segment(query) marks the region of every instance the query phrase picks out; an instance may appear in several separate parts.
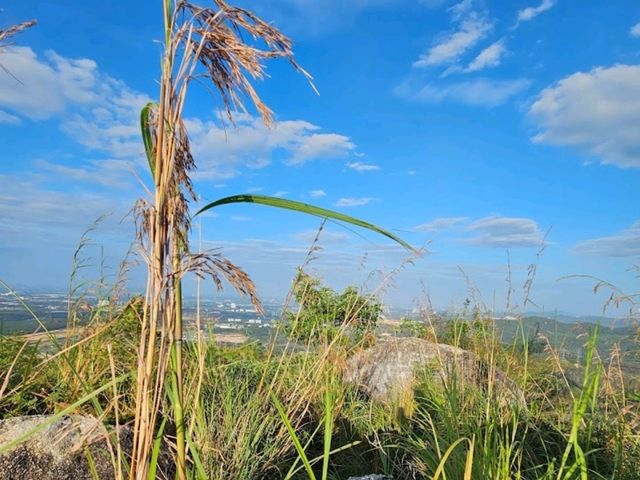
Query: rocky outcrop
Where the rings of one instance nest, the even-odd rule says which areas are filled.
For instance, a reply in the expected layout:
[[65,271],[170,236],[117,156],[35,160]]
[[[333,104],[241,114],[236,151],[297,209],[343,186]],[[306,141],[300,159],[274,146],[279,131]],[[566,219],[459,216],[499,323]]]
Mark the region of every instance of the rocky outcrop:
[[417,370],[422,370],[428,373],[434,381],[444,383],[450,380],[454,371],[457,380],[486,389],[491,376],[495,393],[503,400],[510,403],[525,404],[521,390],[503,373],[494,369],[490,372],[486,365],[471,352],[447,344],[439,344],[416,338],[390,338],[381,340],[373,346],[354,355],[348,361],[344,372],[345,380],[356,385],[372,399],[387,403],[399,401],[413,390]]
[[[119,438],[111,438],[111,443],[107,430],[101,422],[93,416],[67,415],[55,420],[50,416],[39,415],[12,418],[0,421],[0,448],[20,439],[30,432],[35,432],[18,444],[0,455],[0,480],[93,480],[96,476],[101,480],[110,480],[116,478],[114,466],[115,442],[119,442],[124,456],[128,458],[132,445],[132,430],[128,427],[121,428]],[[168,445],[163,444],[159,459],[158,478],[173,478],[173,463]],[[95,476],[91,471],[95,468]]]
[[109,479],[115,476],[110,454],[107,448],[107,431],[99,420],[86,416],[73,415],[63,417],[48,425],[42,426],[52,418],[47,416],[18,417],[0,421],[0,447],[5,446],[29,432],[39,429],[25,441],[0,456],[0,478],[7,480],[24,480],[28,479],[47,480],[72,480],[93,479],[88,458],[90,456],[98,477],[102,479]]

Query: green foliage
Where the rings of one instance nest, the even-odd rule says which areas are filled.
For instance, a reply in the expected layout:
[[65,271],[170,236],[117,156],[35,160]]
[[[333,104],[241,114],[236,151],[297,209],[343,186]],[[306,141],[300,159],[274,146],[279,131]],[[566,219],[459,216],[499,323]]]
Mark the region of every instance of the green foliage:
[[46,396],[57,384],[55,372],[50,368],[40,366],[42,358],[39,352],[39,343],[30,343],[17,337],[5,336],[0,335],[0,385],[4,384],[3,393],[0,397],[0,418],[40,413],[46,409]]
[[330,219],[367,229],[382,235],[401,245],[408,250],[415,253],[418,251],[409,244],[388,231],[368,222],[331,210],[300,202],[282,198],[259,195],[254,195],[244,194],[226,197],[215,201],[206,205],[199,210],[196,215],[202,213],[218,206],[236,203],[250,203],[263,205],[307,214],[326,219]]
[[412,319],[408,317],[401,317],[400,324],[398,330],[399,335],[408,336],[424,339],[431,341],[436,341],[436,336],[435,329],[424,321]]
[[[453,373],[447,387],[433,382],[432,370],[417,370],[419,381],[409,409],[402,416],[396,407],[373,402],[342,381],[337,369],[346,360],[354,345],[339,342],[286,352],[255,342],[232,347],[218,346],[212,338],[185,344],[184,368],[187,398],[197,399],[185,411],[189,463],[195,478],[263,480],[269,478],[310,478],[303,455],[316,478],[343,478],[375,472],[392,474],[395,479],[464,478],[575,480],[581,478],[635,480],[640,459],[638,395],[611,382],[618,375],[596,350],[595,328],[589,338],[582,337],[582,363],[553,356],[553,348],[538,354],[527,346],[537,336],[533,328],[521,334],[524,340],[501,343],[502,337],[480,314],[470,318],[438,320],[433,326],[403,318],[399,332],[467,347],[483,359],[488,367],[504,368],[511,362],[515,365],[507,374],[522,385],[527,408],[514,408],[491,399],[484,389],[467,386]],[[139,334],[143,300],[136,296],[123,305],[107,305],[88,312],[91,322],[78,328],[66,344],[78,343],[65,354],[51,359],[55,346],[16,336],[0,336],[0,385],[10,369],[4,394],[0,396],[0,417],[28,414],[52,414],[76,411],[102,416],[108,427],[114,425],[114,389],[117,393],[120,424],[132,419],[134,382],[129,373],[136,370],[136,339]],[[307,339],[313,342],[334,338],[342,323],[352,325],[354,331],[369,331],[380,314],[380,304],[350,288],[338,293],[322,285],[319,280],[300,272],[295,292],[300,312],[289,317],[300,328],[308,322]],[[166,416],[164,435],[175,436],[176,425]],[[275,394],[282,412],[270,398]]]
[[327,287],[322,285],[320,280],[309,275],[299,269],[293,290],[294,297],[298,305],[298,312],[287,312],[287,323],[286,328],[289,335],[299,341],[309,341],[332,340],[344,324],[352,328],[356,339],[360,339],[368,331],[374,330],[382,312],[382,305],[372,297],[361,295],[355,287],[351,286],[346,287],[342,293],[338,293]]

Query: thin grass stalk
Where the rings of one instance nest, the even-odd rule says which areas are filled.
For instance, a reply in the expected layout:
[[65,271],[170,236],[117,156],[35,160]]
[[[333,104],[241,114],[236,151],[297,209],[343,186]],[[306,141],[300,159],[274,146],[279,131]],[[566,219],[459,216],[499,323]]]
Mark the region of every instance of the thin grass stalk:
[[[175,382],[175,395],[174,414],[176,426],[176,456],[177,464],[176,466],[179,480],[186,480],[186,450],[184,416],[184,399],[183,380],[184,376],[183,367],[183,329],[182,306],[182,279],[177,279],[175,286],[175,318],[173,348],[172,350],[174,355],[173,370],[172,374]],[[179,255],[174,255],[174,271],[178,270]]]

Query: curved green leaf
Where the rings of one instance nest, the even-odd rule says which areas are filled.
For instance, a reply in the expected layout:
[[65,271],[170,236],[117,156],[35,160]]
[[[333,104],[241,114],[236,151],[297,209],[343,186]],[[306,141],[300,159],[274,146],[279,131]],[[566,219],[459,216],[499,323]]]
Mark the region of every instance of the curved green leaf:
[[140,120],[141,132],[145,149],[146,156],[149,164],[151,174],[155,179],[155,160],[153,138],[151,127],[149,120],[153,109],[157,108],[157,104],[153,102],[149,102],[141,109]]
[[354,225],[373,231],[389,238],[411,251],[417,253],[417,250],[409,244],[390,232],[375,225],[353,217],[334,211],[296,201],[275,197],[256,195],[243,194],[226,197],[208,204],[199,210],[196,215],[221,205],[236,203],[253,203],[300,212],[324,218],[328,218]]

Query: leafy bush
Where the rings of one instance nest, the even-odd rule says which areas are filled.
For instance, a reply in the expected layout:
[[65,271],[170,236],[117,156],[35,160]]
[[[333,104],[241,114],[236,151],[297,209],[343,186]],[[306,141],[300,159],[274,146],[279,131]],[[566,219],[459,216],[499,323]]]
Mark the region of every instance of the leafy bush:
[[287,312],[286,316],[288,321],[286,329],[290,337],[302,342],[334,339],[340,328],[347,325],[353,329],[356,339],[362,338],[365,333],[374,329],[382,313],[382,306],[374,297],[361,295],[355,287],[351,286],[346,287],[342,293],[338,293],[327,287],[322,285],[320,280],[309,275],[299,269],[293,289],[293,294],[298,306],[298,312]]

